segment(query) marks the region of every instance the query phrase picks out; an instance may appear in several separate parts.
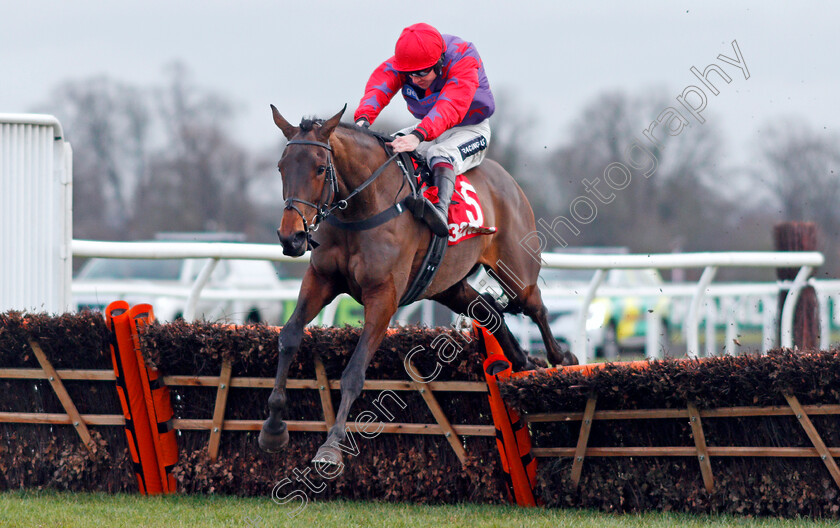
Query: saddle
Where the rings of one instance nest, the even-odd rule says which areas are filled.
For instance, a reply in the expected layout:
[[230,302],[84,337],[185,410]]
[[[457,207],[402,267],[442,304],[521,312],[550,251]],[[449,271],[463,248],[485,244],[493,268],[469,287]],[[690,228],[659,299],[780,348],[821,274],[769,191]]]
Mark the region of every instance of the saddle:
[[[397,155],[396,162],[403,173],[411,189],[410,195],[405,198],[404,203],[407,210],[417,219],[425,224],[424,215],[424,208],[430,205],[423,197],[423,188],[434,186],[431,168],[426,159],[415,152],[402,152]],[[367,129],[371,134],[375,135],[386,152],[392,152],[388,144],[392,138]],[[459,203],[453,200],[449,206]]]

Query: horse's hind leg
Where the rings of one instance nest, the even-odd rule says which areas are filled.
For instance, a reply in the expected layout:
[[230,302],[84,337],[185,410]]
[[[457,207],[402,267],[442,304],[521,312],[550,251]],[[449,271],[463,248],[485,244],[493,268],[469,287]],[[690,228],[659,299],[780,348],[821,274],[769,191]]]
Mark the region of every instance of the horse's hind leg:
[[[542,301],[539,287],[535,284],[528,285],[506,264],[502,268],[502,260],[498,259],[495,265],[488,266],[492,272],[491,276],[499,282],[508,298],[509,306],[507,311],[517,313],[521,310],[538,326],[544,343],[546,347],[546,354],[550,363],[554,365],[569,365],[578,364],[575,356],[561,346],[554,338],[551,332],[547,317],[547,311]],[[535,277],[538,272],[539,268],[528,270],[535,265],[532,261],[518,261],[514,258],[508,258],[525,277],[525,271],[530,271]]]
[[299,348],[303,335],[303,329],[338,293],[332,282],[316,275],[310,267],[304,275],[297,304],[293,313],[289,320],[282,328],[278,339],[279,343],[278,364],[274,386],[268,401],[269,415],[261,429],[259,437],[259,446],[263,451],[278,452],[288,444],[289,437],[286,425],[281,415],[287,403],[286,386],[289,367]]
[[455,312],[464,316],[469,317],[477,321],[494,335],[505,354],[511,362],[514,371],[532,370],[537,368],[512,335],[505,322],[503,313],[493,297],[489,294],[480,295],[465,279],[432,298],[443,304]]
[[532,319],[539,329],[544,343],[546,347],[546,353],[549,360],[553,365],[573,365],[578,363],[577,359],[568,349],[562,348],[554,338],[551,332],[547,316],[547,310],[541,298],[541,293],[538,286],[534,285],[530,290],[526,290],[520,305],[527,316]]

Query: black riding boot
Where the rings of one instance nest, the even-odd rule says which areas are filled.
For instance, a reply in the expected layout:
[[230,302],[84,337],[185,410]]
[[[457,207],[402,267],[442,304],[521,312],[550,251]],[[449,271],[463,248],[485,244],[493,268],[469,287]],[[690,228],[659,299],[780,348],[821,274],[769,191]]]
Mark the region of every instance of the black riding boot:
[[438,201],[435,205],[427,201],[424,211],[424,219],[431,229],[434,234],[441,237],[448,236],[449,229],[448,224],[448,209],[454,189],[456,175],[451,167],[436,165],[433,169],[433,174],[434,184],[438,189]]

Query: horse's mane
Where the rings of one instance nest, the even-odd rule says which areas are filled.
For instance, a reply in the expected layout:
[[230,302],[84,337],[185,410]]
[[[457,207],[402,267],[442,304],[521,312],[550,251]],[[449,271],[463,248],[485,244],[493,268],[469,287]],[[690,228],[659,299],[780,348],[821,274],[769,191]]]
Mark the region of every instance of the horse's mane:
[[324,119],[320,119],[309,117],[304,117],[299,125],[300,131],[304,133],[312,131],[316,126],[321,127],[325,121]]
[[[339,123],[339,128],[356,133],[363,134],[377,139],[381,141],[390,142],[393,138],[386,134],[385,134],[349,123]],[[304,133],[312,131],[315,127],[319,127],[323,125],[325,120],[311,117],[303,118],[299,126],[301,132]]]
[[393,138],[388,134],[384,134],[364,127],[360,127],[354,124],[340,123],[339,127],[343,129],[350,130],[354,131],[355,133],[359,133],[376,138],[385,142],[390,142]]

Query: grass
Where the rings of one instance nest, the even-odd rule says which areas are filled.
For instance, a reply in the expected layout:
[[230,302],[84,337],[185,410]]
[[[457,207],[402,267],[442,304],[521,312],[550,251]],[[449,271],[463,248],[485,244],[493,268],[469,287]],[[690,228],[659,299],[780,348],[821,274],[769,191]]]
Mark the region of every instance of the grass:
[[817,521],[805,519],[755,519],[727,516],[703,516],[657,512],[638,515],[618,515],[582,510],[559,510],[466,504],[458,505],[432,506],[370,502],[310,502],[296,517],[290,517],[299,501],[284,505],[276,504],[268,498],[251,498],[177,495],[162,497],[146,497],[124,494],[37,492],[16,491],[0,493],[0,527],[48,528],[171,527],[238,527],[247,528],[287,526],[326,527],[465,527],[572,527],[579,528],[646,527],[756,527],[779,528],[837,526],[837,521]]

